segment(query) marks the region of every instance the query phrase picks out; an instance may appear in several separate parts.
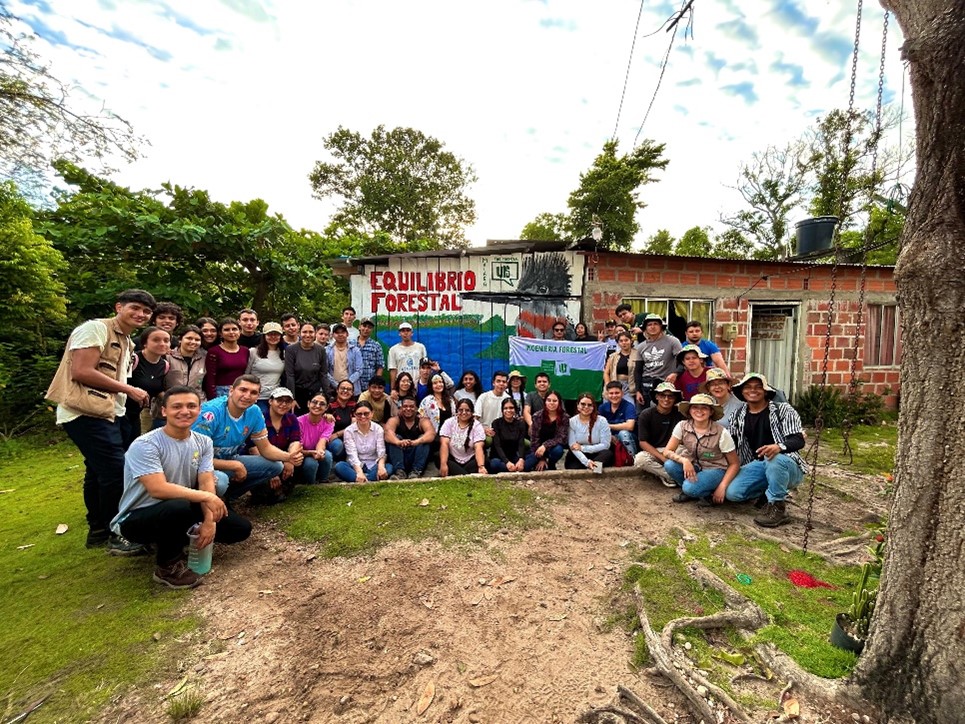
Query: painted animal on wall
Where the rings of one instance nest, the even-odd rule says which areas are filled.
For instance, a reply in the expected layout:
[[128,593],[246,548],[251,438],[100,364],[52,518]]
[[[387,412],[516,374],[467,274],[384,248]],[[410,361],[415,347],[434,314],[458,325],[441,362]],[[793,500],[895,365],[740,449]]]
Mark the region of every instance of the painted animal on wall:
[[519,306],[519,311],[516,322],[516,332],[518,336],[537,338],[549,337],[554,323],[564,320],[570,333],[572,327],[567,304],[580,298],[571,294],[572,277],[570,265],[563,253],[554,252],[532,255],[523,260],[522,271],[516,289],[508,292],[464,292],[462,298]]

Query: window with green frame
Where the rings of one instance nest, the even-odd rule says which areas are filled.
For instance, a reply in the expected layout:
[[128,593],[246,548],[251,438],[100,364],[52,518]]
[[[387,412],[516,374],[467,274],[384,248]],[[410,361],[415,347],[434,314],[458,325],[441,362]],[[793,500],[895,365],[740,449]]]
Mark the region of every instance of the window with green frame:
[[669,332],[681,340],[685,339],[686,325],[688,321],[695,320],[701,323],[705,338],[713,338],[713,301],[707,300],[674,299],[660,298],[624,298],[623,303],[629,304],[634,314],[645,313],[652,313],[657,314],[667,322]]

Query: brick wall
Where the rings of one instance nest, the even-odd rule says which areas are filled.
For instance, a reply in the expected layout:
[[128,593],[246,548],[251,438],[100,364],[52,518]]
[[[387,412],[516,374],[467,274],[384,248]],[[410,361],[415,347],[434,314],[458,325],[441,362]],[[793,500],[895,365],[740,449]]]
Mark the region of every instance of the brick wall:
[[[583,291],[584,320],[595,329],[602,329],[605,321],[613,316],[613,309],[626,298],[712,299],[714,303],[714,329],[704,331],[726,354],[729,347],[731,372],[738,376],[745,374],[749,347],[751,302],[799,303],[796,389],[801,390],[821,382],[832,280],[831,265],[810,266],[788,262],[737,261],[613,253],[587,257],[587,277]],[[856,266],[839,266],[834,282],[836,299],[828,356],[828,383],[845,390],[849,384],[859,307],[858,300],[862,269]],[[900,373],[897,367],[864,368],[864,326],[858,337],[855,371],[862,383],[858,389],[882,395],[887,406],[896,407]],[[896,291],[892,267],[868,267],[865,281],[865,304],[894,303]],[[730,324],[736,324],[736,337],[729,343],[722,341],[722,327]],[[868,317],[865,309],[862,322]]]

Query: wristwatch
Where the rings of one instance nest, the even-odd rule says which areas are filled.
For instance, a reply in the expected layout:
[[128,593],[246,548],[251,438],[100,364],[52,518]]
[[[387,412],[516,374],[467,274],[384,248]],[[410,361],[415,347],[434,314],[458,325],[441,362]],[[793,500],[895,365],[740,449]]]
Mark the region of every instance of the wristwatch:
[[778,443],[778,446],[781,452],[786,452],[787,450],[786,445],[783,443]]

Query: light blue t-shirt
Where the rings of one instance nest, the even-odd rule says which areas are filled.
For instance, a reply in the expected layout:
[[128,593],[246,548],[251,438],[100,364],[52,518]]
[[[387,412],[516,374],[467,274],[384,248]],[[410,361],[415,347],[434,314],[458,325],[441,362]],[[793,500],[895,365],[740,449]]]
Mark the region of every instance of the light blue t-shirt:
[[200,414],[192,429],[211,438],[214,446],[214,457],[218,459],[232,459],[237,455],[245,453],[244,444],[248,436],[267,430],[264,415],[256,405],[247,408],[238,419],[234,418],[228,412],[228,397],[220,397],[203,403]]
[[211,439],[194,431],[184,440],[172,439],[161,427],[136,438],[125,455],[124,478],[124,490],[118,508],[118,515],[111,521],[110,528],[120,536],[120,524],[132,510],[156,504],[160,501],[152,497],[140,481],[141,476],[163,473],[167,482],[191,489],[197,489],[198,473],[213,472],[213,447]]

